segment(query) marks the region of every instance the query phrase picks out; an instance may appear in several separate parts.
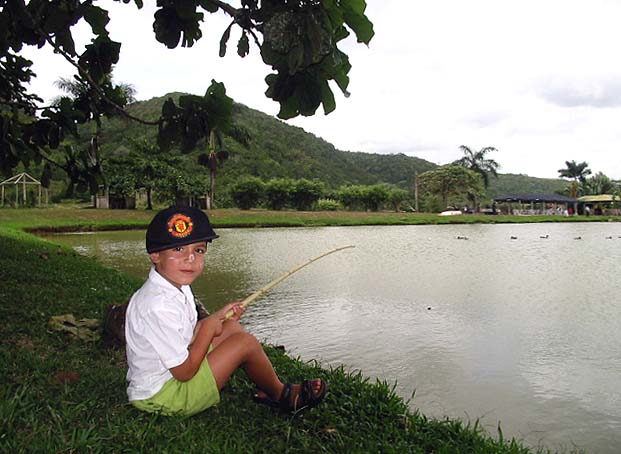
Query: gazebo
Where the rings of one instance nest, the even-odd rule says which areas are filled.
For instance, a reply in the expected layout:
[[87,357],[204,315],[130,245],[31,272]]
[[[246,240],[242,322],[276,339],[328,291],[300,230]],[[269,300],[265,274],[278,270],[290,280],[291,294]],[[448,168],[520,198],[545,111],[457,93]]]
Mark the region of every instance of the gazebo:
[[[27,191],[26,189],[28,185],[36,185],[38,189],[38,205],[41,206],[42,188],[42,183],[28,174],[24,172],[0,182],[1,192],[1,206],[5,206],[5,188],[9,187],[13,187],[15,191],[15,206],[19,208],[20,192],[22,193],[21,201],[25,207],[27,200]],[[48,189],[44,187],[45,191],[45,203],[47,206],[48,200]],[[21,192],[20,189],[20,184],[21,186]]]
[[594,214],[602,214],[619,215],[621,212],[620,208],[621,206],[621,198],[615,194],[602,194],[598,195],[589,195],[580,197],[577,199],[580,204],[580,208],[584,213],[584,209],[587,205],[592,209]]
[[[501,203],[509,203],[509,214],[525,215],[548,214],[560,214],[557,208],[557,204],[564,205],[568,209],[570,205],[576,208],[577,200],[573,198],[557,194],[525,193],[519,194],[512,194],[494,198],[494,202]],[[513,203],[519,204],[519,208],[513,210]],[[530,208],[524,209],[522,205],[528,205]],[[552,203],[552,208],[547,207]],[[536,208],[538,204],[541,208]]]

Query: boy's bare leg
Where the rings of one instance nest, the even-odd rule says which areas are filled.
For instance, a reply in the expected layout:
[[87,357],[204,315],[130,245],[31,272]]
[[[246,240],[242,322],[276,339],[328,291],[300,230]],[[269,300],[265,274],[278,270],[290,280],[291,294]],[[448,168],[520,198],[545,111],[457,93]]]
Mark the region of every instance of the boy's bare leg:
[[[262,397],[268,397],[275,401],[279,400],[284,386],[276,374],[270,361],[257,339],[252,335],[246,332],[239,322],[231,321],[224,322],[223,331],[221,335],[213,339],[212,344],[214,348],[206,357],[216,380],[219,389],[222,389],[233,373],[238,367],[243,367],[249,377],[259,389],[258,395]],[[319,392],[322,384],[316,381],[313,385],[315,392]],[[292,390],[299,393],[300,385],[293,385]]]
[[225,323],[222,334],[212,340],[214,348],[206,357],[214,376],[219,389],[223,387],[237,368],[243,367],[248,376],[256,385],[260,389],[264,391],[274,400],[278,400],[284,387],[274,370],[270,361],[258,340],[252,335],[244,331],[238,323],[230,321]]

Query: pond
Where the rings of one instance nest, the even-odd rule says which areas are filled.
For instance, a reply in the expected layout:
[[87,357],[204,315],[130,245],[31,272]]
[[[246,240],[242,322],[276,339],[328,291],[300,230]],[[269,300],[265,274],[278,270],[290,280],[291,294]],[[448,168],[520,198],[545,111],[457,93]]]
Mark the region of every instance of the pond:
[[[476,419],[494,435],[500,422],[504,435],[521,438],[531,447],[542,445],[558,450],[582,448],[589,452],[614,453],[621,447],[621,315],[619,267],[621,263],[621,223],[560,223],[554,224],[339,227],[280,229],[219,229],[220,238],[210,246],[204,275],[193,285],[194,291],[212,310],[229,301],[241,299],[298,264],[335,247],[352,244],[356,247],[329,255],[292,276],[250,306],[244,319],[247,328],[263,341],[285,345],[289,353],[306,360],[317,359],[325,366],[343,364],[370,377],[397,383],[396,391],[410,402],[411,407],[429,416],[459,418],[473,423]],[[144,231],[57,235],[52,241],[69,245],[131,275],[145,278],[150,263],[144,249]]]

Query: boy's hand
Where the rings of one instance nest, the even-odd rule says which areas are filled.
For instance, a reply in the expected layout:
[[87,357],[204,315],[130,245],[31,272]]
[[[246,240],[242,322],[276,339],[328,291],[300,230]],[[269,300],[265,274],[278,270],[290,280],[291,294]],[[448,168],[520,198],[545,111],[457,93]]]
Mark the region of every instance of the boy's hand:
[[207,325],[204,329],[211,330],[215,338],[222,333],[223,325],[226,314],[232,310],[234,315],[230,318],[235,321],[239,320],[245,311],[245,310],[238,301],[234,303],[230,303],[211,315],[198,321],[195,327],[192,340],[190,344],[192,344],[199,332],[203,327],[203,325]]
[[233,315],[230,318],[231,320],[238,321],[245,312],[245,308],[241,304],[241,302],[235,302],[227,304],[216,313],[222,313],[222,317],[225,318],[227,313],[232,311]]

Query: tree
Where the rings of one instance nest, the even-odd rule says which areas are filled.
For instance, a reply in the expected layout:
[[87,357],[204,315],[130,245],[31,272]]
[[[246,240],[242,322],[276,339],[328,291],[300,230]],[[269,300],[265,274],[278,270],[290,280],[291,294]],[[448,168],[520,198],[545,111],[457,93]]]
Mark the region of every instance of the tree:
[[[97,92],[81,78],[77,77],[73,80],[62,77],[55,82],[56,87],[69,96],[58,96],[51,104],[59,107],[64,102],[70,102],[78,105],[88,103],[90,115],[85,122],[96,124],[91,133],[89,144],[85,147],[80,147],[82,166],[77,167],[77,171],[67,172],[71,179],[66,192],[66,197],[72,197],[74,184],[84,180],[89,187],[91,195],[95,196],[99,192],[100,186],[104,188],[107,186],[105,176],[102,170],[100,153],[102,125],[102,117],[109,117],[118,116],[120,112],[112,111],[106,111],[105,104]],[[135,102],[135,90],[132,85],[122,83],[115,86],[116,94],[125,103]],[[61,164],[55,163],[59,168],[66,168]],[[66,156],[72,155],[67,151]]]
[[286,206],[289,202],[291,197],[291,193],[294,187],[294,181],[287,178],[281,178],[277,179],[272,179],[267,182],[265,186],[265,195],[266,201],[269,207],[274,210],[280,210]]
[[209,193],[207,199],[207,209],[211,209],[215,198],[215,186],[217,170],[229,156],[229,152],[224,146],[224,142],[223,133],[233,134],[234,138],[247,148],[249,144],[249,137],[247,132],[241,128],[231,125],[231,115],[233,108],[233,100],[226,95],[224,86],[213,81],[209,89],[207,95],[212,109],[216,106],[219,114],[211,119],[216,121],[212,122],[209,134],[208,147],[208,152],[198,155],[198,162],[209,169]]
[[241,209],[246,210],[257,206],[264,194],[264,184],[262,180],[257,177],[249,176],[237,181],[231,188],[231,194],[235,204]]
[[343,205],[345,207],[350,210],[353,210],[359,207],[362,208],[363,206],[363,201],[364,197],[365,187],[360,185],[349,185],[339,188],[337,194],[337,198]]
[[[208,140],[213,129],[227,114],[218,103],[210,103],[207,95],[181,97],[178,105],[170,98],[163,106],[160,119],[149,121],[133,116],[124,110],[127,101],[111,81],[112,69],[119,60],[121,45],[110,38],[107,28],[109,21],[108,12],[90,0],[0,0],[0,156],[0,168],[9,175],[18,164],[49,158],[51,151],[59,148],[66,137],[78,135],[78,125],[86,122],[96,111],[100,114],[118,113],[146,125],[158,126],[158,145],[164,152],[175,146],[187,151]],[[242,58],[249,53],[251,39],[259,49],[263,60],[273,71],[265,79],[268,85],[266,95],[280,104],[279,117],[286,119],[301,115],[313,115],[321,104],[326,114],[334,110],[336,105],[330,82],[335,83],[346,96],[351,66],[348,57],[338,46],[352,30],[359,42],[368,44],[374,35],[372,24],[365,15],[366,4],[364,0],[317,1],[299,0],[242,0],[240,8],[219,0],[188,0],[182,1],[161,0],[158,4],[153,27],[156,40],[169,48],[190,47],[202,37],[201,25],[207,13],[223,13],[232,18],[220,41],[220,55],[224,56],[233,25],[242,29],[236,51]],[[76,79],[90,87],[86,98],[64,101],[57,105],[44,106],[41,97],[28,91],[28,83],[36,75],[32,69],[32,62],[18,55],[24,46],[50,47],[76,69]],[[76,49],[73,37],[74,26],[89,25],[93,38],[80,55]],[[141,9],[143,0],[134,0],[136,6]]]
[[388,194],[388,202],[390,202],[396,212],[400,211],[402,203],[408,200],[409,196],[408,191],[402,189],[396,188],[390,188]]
[[310,210],[315,202],[321,198],[325,190],[323,183],[302,178],[295,181],[290,194],[292,205],[298,210]]
[[[153,209],[153,191],[158,189],[162,192],[175,185],[169,182],[170,175],[177,174],[184,165],[184,160],[182,156],[163,153],[156,144],[143,139],[144,140],[130,140],[131,146],[127,152],[114,155],[104,162],[105,173],[112,176],[117,175],[131,174],[135,182],[135,190],[142,189],[146,190],[148,211]],[[171,193],[165,197],[174,200],[178,194]]]
[[570,161],[565,161],[566,167],[558,170],[560,177],[575,180],[570,184],[569,191],[570,197],[575,198],[577,197],[580,191],[580,183],[584,183],[587,176],[591,174],[591,170],[588,169],[588,165],[586,162],[578,163],[574,160]]
[[383,203],[388,200],[389,194],[389,188],[384,184],[376,184],[378,185],[366,186],[364,189],[362,195],[363,203],[366,209],[372,211],[379,211]]
[[480,175],[464,167],[455,165],[446,165],[435,170],[426,172],[420,175],[419,180],[424,192],[439,195],[442,199],[443,207],[447,207],[449,197],[459,195],[470,197],[478,197],[484,190]]
[[489,176],[490,174],[497,178],[498,177],[497,172],[500,166],[495,160],[486,158],[486,154],[498,150],[493,147],[485,147],[475,152],[465,145],[461,145],[459,148],[465,155],[454,163],[473,171],[482,177],[484,186],[486,189],[489,185]]
[[589,195],[612,194],[617,192],[617,187],[611,179],[607,176],[601,172],[599,172],[581,183],[581,192],[585,195]]

